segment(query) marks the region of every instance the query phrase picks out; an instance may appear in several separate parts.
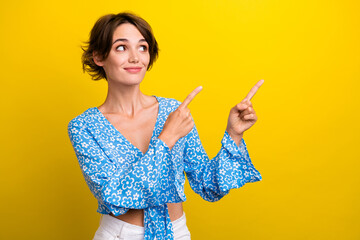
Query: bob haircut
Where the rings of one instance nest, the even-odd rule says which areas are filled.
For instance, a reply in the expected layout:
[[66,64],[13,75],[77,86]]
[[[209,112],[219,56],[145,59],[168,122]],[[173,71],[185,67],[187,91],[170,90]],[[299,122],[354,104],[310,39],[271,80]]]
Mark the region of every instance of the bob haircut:
[[106,74],[103,67],[96,65],[93,59],[93,52],[101,59],[106,59],[111,51],[113,34],[116,28],[123,23],[129,23],[135,26],[144,37],[149,46],[150,61],[147,70],[150,70],[158,55],[158,51],[159,51],[157,42],[152,32],[150,25],[142,18],[132,13],[126,12],[115,14],[108,14],[99,18],[91,30],[89,41],[85,42],[85,46],[80,47],[84,51],[82,55],[82,62],[83,72],[87,71],[93,80],[100,80],[104,78],[107,80]]

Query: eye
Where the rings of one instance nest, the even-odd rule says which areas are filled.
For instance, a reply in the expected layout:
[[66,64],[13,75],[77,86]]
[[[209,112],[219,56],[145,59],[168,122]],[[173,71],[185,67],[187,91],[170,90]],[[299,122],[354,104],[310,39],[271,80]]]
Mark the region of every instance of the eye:
[[119,45],[116,49],[120,51],[124,51],[125,50],[125,46],[123,45]]
[[147,46],[145,45],[141,45],[140,47],[142,50],[143,51],[147,51]]

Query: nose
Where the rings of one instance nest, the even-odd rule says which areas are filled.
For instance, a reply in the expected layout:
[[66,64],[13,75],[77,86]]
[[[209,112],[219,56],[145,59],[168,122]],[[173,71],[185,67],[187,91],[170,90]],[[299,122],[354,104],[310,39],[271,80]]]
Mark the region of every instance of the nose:
[[129,62],[133,63],[134,61],[135,63],[139,61],[139,60],[136,50],[130,50],[129,53],[130,51],[129,56]]

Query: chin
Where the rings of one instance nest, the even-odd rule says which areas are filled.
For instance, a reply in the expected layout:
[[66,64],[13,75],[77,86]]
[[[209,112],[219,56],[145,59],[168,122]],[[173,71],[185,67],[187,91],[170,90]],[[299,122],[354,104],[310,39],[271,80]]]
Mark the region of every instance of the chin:
[[117,83],[120,83],[126,85],[135,85],[139,84],[143,81],[144,75],[135,75],[131,76],[128,76],[112,78],[114,79],[113,81]]

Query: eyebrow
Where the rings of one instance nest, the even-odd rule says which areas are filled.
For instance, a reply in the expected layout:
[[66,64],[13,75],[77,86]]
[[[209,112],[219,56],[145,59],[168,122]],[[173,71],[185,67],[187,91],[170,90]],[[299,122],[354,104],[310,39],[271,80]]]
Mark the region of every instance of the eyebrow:
[[[120,39],[116,39],[113,43],[114,44],[119,41],[129,42],[128,39],[124,38],[118,38]],[[140,39],[139,42],[146,42],[146,40],[144,39]]]

